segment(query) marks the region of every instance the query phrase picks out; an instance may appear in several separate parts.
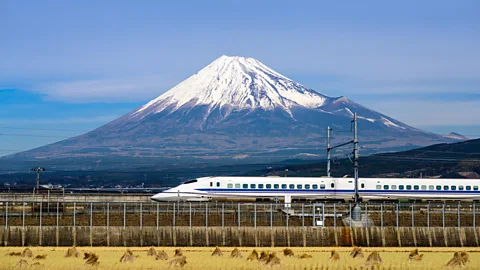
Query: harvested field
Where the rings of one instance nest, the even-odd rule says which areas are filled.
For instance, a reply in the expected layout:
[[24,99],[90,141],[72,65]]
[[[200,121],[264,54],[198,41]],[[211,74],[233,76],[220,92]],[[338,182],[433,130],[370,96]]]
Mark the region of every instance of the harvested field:
[[[458,263],[464,269],[480,269],[480,248],[419,248],[418,252],[424,255],[421,261],[409,261],[409,254],[413,251],[408,248],[371,248],[361,247],[364,254],[371,254],[376,251],[381,259],[378,269],[452,269],[445,266],[454,257],[454,253],[460,254],[456,260],[460,262],[463,252],[468,255],[468,259]],[[301,259],[296,256],[283,256],[283,248],[260,247],[256,249],[259,253],[263,251],[277,254],[277,259],[273,264],[275,269],[328,269],[365,269],[367,258],[353,258],[349,255],[353,248],[290,248],[296,254],[305,254],[313,257],[309,259]],[[33,257],[18,258],[20,256],[7,256],[12,253],[22,252],[24,248],[0,247],[0,256],[2,260],[0,270],[7,269],[19,269],[19,267],[27,265],[33,269],[64,269],[68,270],[91,269],[90,266],[85,266],[82,256],[70,258],[64,257],[68,248],[36,247],[30,247]],[[180,266],[172,267],[169,262],[174,259],[175,248],[161,247],[155,249],[165,251],[171,259],[167,260],[156,260],[154,256],[146,256],[150,247],[129,247],[133,254],[138,255],[133,262],[126,264],[119,262],[119,258],[125,253],[126,248],[88,247],[81,247],[77,250],[82,254],[89,252],[95,253],[98,257],[98,265],[94,268],[99,270],[108,269],[180,269]],[[245,258],[233,258],[229,256],[215,257],[210,256],[216,247],[204,248],[195,248],[183,247],[182,252],[187,262],[181,269],[273,269],[264,263],[257,260],[249,261]],[[332,255],[332,249],[339,254],[339,260],[334,262],[329,260]],[[33,258],[38,255],[46,255],[46,258],[36,265]],[[250,254],[254,248],[240,248],[239,253]],[[222,247],[222,252],[230,254],[235,248],[230,247]]]

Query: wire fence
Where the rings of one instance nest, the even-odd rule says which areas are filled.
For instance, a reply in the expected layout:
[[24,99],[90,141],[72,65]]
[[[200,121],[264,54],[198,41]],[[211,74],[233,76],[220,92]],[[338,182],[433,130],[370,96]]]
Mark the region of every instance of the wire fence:
[[[342,227],[360,225],[351,222],[350,215],[353,205],[348,203],[294,203],[286,205],[282,203],[199,202],[178,202],[174,203],[142,202],[103,203],[95,202],[65,202],[61,201],[39,202],[12,202],[2,201],[0,205],[0,226],[88,226],[149,227],[172,226],[209,227],[242,227],[315,226]],[[436,203],[378,203],[370,202],[361,204],[362,215],[361,226],[370,227],[476,227],[478,223],[477,203]]]

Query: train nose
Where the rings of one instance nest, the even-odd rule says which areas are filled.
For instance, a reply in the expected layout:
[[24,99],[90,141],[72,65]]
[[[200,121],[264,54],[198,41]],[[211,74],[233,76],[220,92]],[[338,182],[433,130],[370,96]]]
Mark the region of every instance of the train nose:
[[176,193],[167,192],[163,192],[161,193],[156,194],[150,198],[152,199],[152,200],[161,202],[168,201],[178,200],[178,194]]

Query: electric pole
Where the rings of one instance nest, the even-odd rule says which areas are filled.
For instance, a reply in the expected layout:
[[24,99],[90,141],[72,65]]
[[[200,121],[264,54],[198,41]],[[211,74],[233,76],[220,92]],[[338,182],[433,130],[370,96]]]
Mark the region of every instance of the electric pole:
[[45,168],[39,167],[38,167],[30,169],[33,171],[36,171],[37,175],[36,176],[36,188],[38,194],[39,191],[40,175],[41,170],[42,171],[45,171]]
[[354,202],[354,208],[352,214],[352,218],[356,221],[361,220],[361,210],[359,204],[358,182],[358,166],[359,168],[358,161],[359,155],[358,150],[359,152],[358,145],[358,123],[357,114],[355,111],[353,121],[352,121],[354,125],[354,138],[353,143],[354,147],[353,151],[354,161]]
[[329,125],[327,128],[327,176],[330,177],[331,168],[330,165],[331,165],[330,162],[331,162],[330,153],[332,148],[330,146],[330,133],[332,129],[331,129]]

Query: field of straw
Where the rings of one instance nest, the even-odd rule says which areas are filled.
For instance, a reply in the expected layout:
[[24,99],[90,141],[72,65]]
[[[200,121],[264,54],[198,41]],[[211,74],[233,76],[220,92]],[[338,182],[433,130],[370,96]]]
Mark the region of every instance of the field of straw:
[[289,249],[279,248],[199,248],[185,247],[180,249],[159,247],[134,247],[128,248],[86,247],[70,248],[36,247],[23,248],[15,247],[0,247],[0,270],[7,269],[66,269],[132,269],[250,269],[378,269],[480,269],[480,248],[419,248],[418,250],[405,248],[293,248]]

